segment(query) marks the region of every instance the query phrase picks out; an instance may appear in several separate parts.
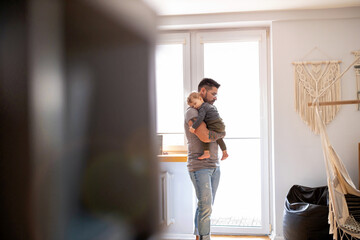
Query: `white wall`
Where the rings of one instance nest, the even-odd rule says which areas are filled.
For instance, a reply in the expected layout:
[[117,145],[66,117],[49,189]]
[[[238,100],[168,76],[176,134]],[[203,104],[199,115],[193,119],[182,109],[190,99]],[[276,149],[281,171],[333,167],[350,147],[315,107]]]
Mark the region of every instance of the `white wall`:
[[[326,185],[326,174],[322,154],[319,137],[312,133],[294,110],[294,77],[292,61],[300,60],[312,49],[316,46],[335,60],[342,60],[341,71],[345,70],[355,59],[351,52],[360,49],[360,18],[355,19],[279,21],[272,24],[273,70],[273,107],[274,127],[273,131],[274,139],[274,154],[275,198],[276,234],[282,236],[282,218],[284,202],[287,192],[294,183],[307,186],[317,186]],[[360,111],[357,111],[356,105],[344,105],[333,121],[328,126],[329,137],[334,147],[344,162],[355,184],[358,185],[358,168],[357,147],[360,140]],[[356,92],[355,71],[351,68],[342,79],[342,99],[356,99]],[[314,53],[305,58],[311,60],[328,59],[316,50]]]

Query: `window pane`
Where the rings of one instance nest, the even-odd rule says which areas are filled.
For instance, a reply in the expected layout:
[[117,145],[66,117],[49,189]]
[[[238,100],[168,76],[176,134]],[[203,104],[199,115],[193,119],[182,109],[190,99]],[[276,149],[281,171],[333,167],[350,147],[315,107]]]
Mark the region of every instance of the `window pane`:
[[[185,103],[183,85],[183,44],[170,44],[168,45],[158,45],[156,51],[156,89],[157,111],[157,133],[183,133],[184,109],[184,101]],[[164,144],[166,141],[164,138]]]
[[219,226],[253,227],[257,226],[261,226],[261,178],[260,139],[224,139],[229,153],[229,158],[221,162],[221,182],[219,185],[215,199],[212,216],[212,225]]
[[184,134],[163,134],[163,147],[166,149],[167,146],[175,146],[184,145]]
[[220,43],[204,43],[204,76],[212,78],[221,84],[218,94],[218,101],[215,103],[226,126],[226,137],[260,137],[260,105],[259,66],[259,43],[257,42],[242,42]]

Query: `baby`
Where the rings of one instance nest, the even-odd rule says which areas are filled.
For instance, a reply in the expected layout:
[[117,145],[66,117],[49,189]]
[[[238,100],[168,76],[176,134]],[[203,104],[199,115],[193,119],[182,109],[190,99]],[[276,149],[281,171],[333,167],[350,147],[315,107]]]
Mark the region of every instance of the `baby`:
[[[189,129],[190,133],[194,133],[203,120],[206,124],[208,129],[220,133],[225,133],[225,126],[215,106],[212,105],[204,101],[198,92],[193,92],[188,96],[187,100],[187,104],[191,107],[197,109],[199,113],[197,118],[193,124]],[[221,137],[217,141],[223,153],[221,160],[225,160],[228,156],[225,143]],[[204,142],[204,154],[197,159],[205,159],[210,157],[209,144]]]

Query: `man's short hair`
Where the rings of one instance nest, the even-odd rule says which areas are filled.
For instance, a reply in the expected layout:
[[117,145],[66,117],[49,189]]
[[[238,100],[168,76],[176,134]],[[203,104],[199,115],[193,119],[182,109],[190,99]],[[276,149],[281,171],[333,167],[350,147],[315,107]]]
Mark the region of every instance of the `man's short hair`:
[[219,88],[220,86],[221,85],[214,80],[210,78],[203,78],[199,84],[198,87],[198,91],[199,93],[202,87],[203,87],[207,90],[209,90],[213,87]]

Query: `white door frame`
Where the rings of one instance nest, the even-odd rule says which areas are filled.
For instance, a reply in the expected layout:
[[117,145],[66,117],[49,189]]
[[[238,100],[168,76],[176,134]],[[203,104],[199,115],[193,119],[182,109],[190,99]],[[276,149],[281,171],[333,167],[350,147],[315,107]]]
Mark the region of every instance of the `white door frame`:
[[267,38],[266,29],[261,30],[229,30],[223,31],[219,30],[209,31],[202,31],[192,32],[191,38],[194,39],[191,46],[195,51],[191,54],[194,54],[196,63],[192,65],[192,82],[191,80],[192,89],[196,89],[199,82],[204,76],[204,47],[203,43],[219,42],[250,41],[259,41],[259,53],[260,67],[259,71],[260,89],[260,101],[261,121],[260,132],[261,154],[261,181],[262,191],[261,189],[262,199],[261,203],[262,205],[262,227],[224,227],[212,226],[212,234],[219,234],[242,235],[246,234],[257,235],[269,235],[271,230],[270,227],[270,186],[269,167],[270,153],[269,149],[270,139],[269,131],[270,117],[269,113],[270,107],[270,86],[268,78],[268,72],[267,67],[268,65],[267,43]]

